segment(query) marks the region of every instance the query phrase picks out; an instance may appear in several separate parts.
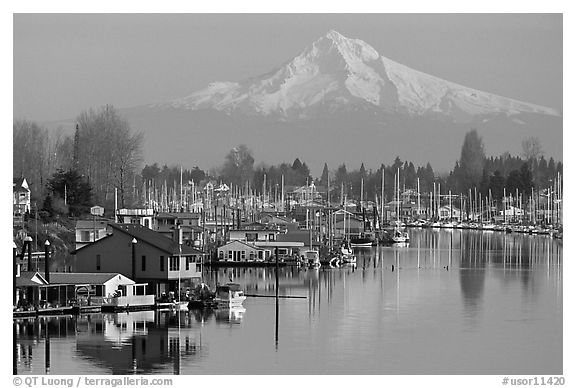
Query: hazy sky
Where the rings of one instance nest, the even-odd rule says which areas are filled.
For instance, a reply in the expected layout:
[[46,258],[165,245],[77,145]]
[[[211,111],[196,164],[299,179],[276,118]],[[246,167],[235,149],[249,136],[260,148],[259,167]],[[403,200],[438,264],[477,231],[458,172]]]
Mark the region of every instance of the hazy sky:
[[300,53],[303,49],[330,29],[334,29],[346,36],[364,40],[384,56],[418,70],[471,87],[524,101],[562,109],[562,16],[558,14],[297,14],[14,14],[14,117],[40,121],[74,118],[83,110],[111,103],[119,108],[163,101],[187,95],[213,81],[236,81],[269,72]]

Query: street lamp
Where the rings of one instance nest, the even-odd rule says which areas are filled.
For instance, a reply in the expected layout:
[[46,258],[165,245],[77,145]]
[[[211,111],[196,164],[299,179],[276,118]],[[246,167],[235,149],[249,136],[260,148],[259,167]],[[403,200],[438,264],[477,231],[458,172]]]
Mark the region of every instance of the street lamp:
[[131,242],[132,254],[132,280],[135,281],[136,275],[136,249],[137,239],[135,238],[133,238]]
[[45,279],[49,284],[50,280],[49,266],[50,264],[50,243],[47,239],[44,244],[45,250]]
[[22,249],[24,253],[27,247],[28,251],[27,271],[32,271],[32,263],[31,244],[32,240],[33,240],[31,236],[26,236],[24,239],[24,243]]

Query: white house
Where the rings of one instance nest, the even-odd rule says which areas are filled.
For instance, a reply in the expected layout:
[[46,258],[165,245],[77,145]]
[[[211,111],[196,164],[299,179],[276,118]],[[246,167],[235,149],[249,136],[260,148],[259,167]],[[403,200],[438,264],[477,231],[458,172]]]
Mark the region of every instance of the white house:
[[270,252],[251,244],[241,241],[232,241],[218,248],[218,261],[239,262],[246,262],[263,261],[269,258]]
[[14,178],[13,181],[13,214],[14,218],[18,218],[22,217],[25,212],[30,212],[31,206],[31,193],[27,182],[25,178]]
[[457,208],[453,206],[451,207],[446,205],[439,208],[439,218],[442,219],[459,219],[461,214],[460,209]]
[[75,248],[78,249],[90,243],[101,239],[102,238],[106,237],[107,233],[108,220],[102,219],[94,220],[77,220],[75,230],[76,239],[75,244]]

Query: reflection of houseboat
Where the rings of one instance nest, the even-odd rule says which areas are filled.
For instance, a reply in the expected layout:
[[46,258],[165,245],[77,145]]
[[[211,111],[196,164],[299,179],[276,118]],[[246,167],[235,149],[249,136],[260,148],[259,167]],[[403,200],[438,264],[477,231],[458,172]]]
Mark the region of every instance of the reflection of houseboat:
[[230,283],[223,285],[218,285],[216,288],[216,294],[214,300],[219,306],[227,306],[232,307],[237,306],[241,306],[246,297],[241,289],[239,284],[235,283]]
[[241,323],[244,314],[247,310],[242,306],[234,306],[229,308],[223,308],[215,310],[215,318],[217,322],[234,323],[238,324]]
[[102,311],[106,310],[110,311],[147,309],[152,308],[155,304],[155,299],[154,295],[148,295],[144,293],[147,285],[145,282],[144,284],[128,284],[120,285],[113,295],[108,297],[102,297],[101,300]]

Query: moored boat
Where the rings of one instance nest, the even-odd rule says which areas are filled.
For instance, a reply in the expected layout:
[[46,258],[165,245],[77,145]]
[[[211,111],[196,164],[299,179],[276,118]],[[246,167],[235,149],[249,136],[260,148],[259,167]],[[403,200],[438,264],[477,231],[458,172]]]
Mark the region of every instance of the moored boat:
[[312,268],[318,267],[321,265],[319,253],[317,250],[307,250],[305,251],[304,252],[304,265],[305,265]]
[[244,301],[246,297],[244,293],[239,284],[235,283],[228,283],[224,285],[218,285],[216,288],[216,294],[214,300],[218,306],[227,307],[234,307],[241,306]]
[[402,230],[398,228],[395,228],[392,234],[391,238],[393,243],[405,243],[409,241],[409,236],[407,232]]

